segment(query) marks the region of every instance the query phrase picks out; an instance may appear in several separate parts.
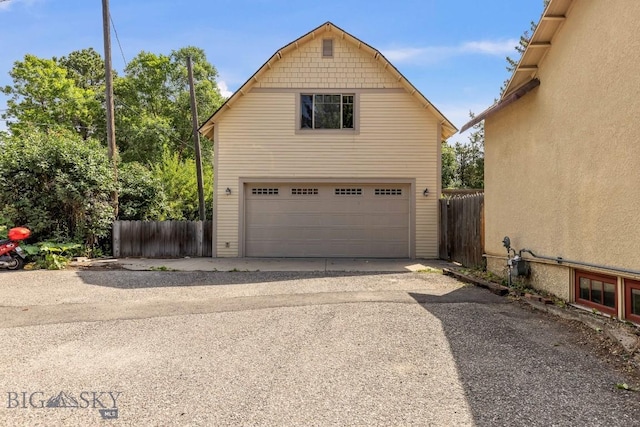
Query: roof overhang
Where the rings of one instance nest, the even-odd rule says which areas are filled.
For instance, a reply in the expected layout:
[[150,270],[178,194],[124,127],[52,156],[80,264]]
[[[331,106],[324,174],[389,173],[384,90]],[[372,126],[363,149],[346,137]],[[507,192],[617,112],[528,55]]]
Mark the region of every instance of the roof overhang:
[[510,104],[516,101],[536,87],[540,85],[540,81],[536,78],[534,78],[515,91],[512,91],[508,96],[502,98],[495,104],[481,113],[477,115],[460,129],[460,132],[463,132],[475,125],[489,116],[501,110]]
[[495,104],[476,116],[461,128],[461,132],[463,132],[487,117],[495,113],[521,97],[532,89],[540,85],[538,74],[539,67],[552,45],[553,38],[562,26],[569,10],[574,0],[551,0],[544,11],[532,36],[499,101]]
[[226,110],[231,109],[236,102],[250,91],[253,86],[260,82],[261,77],[278,61],[282,59],[287,53],[299,48],[302,44],[315,38],[327,32],[331,32],[341,38],[349,41],[355,45],[361,50],[373,56],[381,65],[385,69],[392,73],[408,93],[412,95],[423,107],[431,112],[438,120],[441,126],[441,139],[447,139],[458,131],[456,127],[416,88],[377,50],[338,27],[330,22],[326,22],[315,29],[281,48],[273,55],[219,108],[199,128],[200,133],[212,140],[216,123]]

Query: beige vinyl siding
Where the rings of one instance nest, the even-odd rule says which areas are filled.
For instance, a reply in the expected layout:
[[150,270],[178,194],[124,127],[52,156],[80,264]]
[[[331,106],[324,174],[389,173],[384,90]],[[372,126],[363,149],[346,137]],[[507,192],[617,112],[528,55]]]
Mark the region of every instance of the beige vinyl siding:
[[[310,178],[341,178],[382,179],[396,178],[415,179],[416,221],[416,257],[437,257],[437,234],[438,124],[436,118],[404,91],[363,91],[359,96],[360,132],[326,133],[316,131],[300,134],[295,133],[297,93],[289,91],[251,91],[225,113],[224,118],[218,125],[217,155],[220,159],[217,172],[218,216],[217,256],[238,256],[240,178],[286,178],[292,180]],[[429,188],[431,193],[427,198],[422,195],[423,188]],[[233,189],[230,196],[224,195],[227,187]]]

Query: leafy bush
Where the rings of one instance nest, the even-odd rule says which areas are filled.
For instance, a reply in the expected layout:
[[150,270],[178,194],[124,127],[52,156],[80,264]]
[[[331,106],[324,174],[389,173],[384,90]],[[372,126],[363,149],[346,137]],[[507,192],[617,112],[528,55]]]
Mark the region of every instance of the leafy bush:
[[34,129],[20,137],[12,136],[5,140],[0,155],[0,169],[6,177],[11,177],[7,184],[0,187],[0,217],[13,226],[25,226],[32,230],[34,239],[43,240],[83,242],[87,247],[93,247],[99,238],[107,236],[113,220],[114,210],[110,202],[111,193],[115,188],[113,173],[104,147],[94,140],[83,140],[69,131],[39,131]]
[[[160,183],[163,191],[168,201],[166,205],[164,219],[179,220],[198,220],[199,202],[195,160],[189,158],[181,159],[179,155],[165,150],[160,163],[154,166],[153,173]],[[213,168],[210,162],[203,161],[203,178],[205,202],[205,209],[207,218],[211,219],[212,215],[213,183]]]
[[165,217],[167,208],[165,195],[159,178],[153,174],[150,170],[140,163],[136,162],[122,163],[119,169],[119,219],[124,220],[161,220]]

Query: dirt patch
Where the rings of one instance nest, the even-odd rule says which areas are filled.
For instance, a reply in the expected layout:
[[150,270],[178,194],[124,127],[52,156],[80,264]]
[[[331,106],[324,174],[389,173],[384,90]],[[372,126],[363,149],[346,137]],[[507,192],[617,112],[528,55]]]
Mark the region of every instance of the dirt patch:
[[[601,328],[592,323],[577,319],[572,319],[557,315],[544,309],[545,305],[535,306],[529,301],[521,298],[512,298],[514,302],[531,311],[543,311],[555,321],[576,332],[576,343],[583,346],[587,346],[592,349],[594,354],[605,363],[631,379],[632,383],[628,385],[637,391],[640,390],[640,352],[636,351],[630,352],[618,341],[614,339]],[[626,325],[618,321],[602,319],[596,319],[597,322],[606,323],[606,328],[618,328],[620,333],[632,336],[640,333],[640,329]],[[570,316],[582,316],[582,313],[574,313]]]
[[486,272],[467,269],[461,269],[455,273],[464,275],[466,280],[484,288],[500,288],[509,299],[529,309],[545,312],[555,320],[576,331],[579,345],[590,346],[594,352],[601,360],[632,379],[633,385],[629,384],[635,391],[640,391],[640,328],[620,321],[577,309],[553,295],[523,287],[517,284],[510,288],[506,287],[500,282],[501,278]]

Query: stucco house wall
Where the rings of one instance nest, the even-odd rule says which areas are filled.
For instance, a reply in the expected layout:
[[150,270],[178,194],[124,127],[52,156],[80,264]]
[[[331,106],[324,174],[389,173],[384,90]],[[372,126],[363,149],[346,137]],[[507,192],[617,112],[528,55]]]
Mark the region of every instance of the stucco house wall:
[[[369,47],[365,49],[335,26],[325,25],[315,30],[314,37],[294,42],[285,53],[278,52],[241,90],[237,100],[231,106],[214,115],[211,124],[215,146],[215,207],[216,234],[214,244],[216,256],[225,257],[243,256],[243,183],[254,181],[268,182],[272,180],[309,182],[340,179],[344,181],[383,182],[398,180],[411,183],[414,217],[411,256],[422,258],[438,258],[438,196],[440,189],[440,143],[443,133],[442,120],[413,93],[408,91],[401,75]],[[316,131],[300,130],[299,123],[301,93],[355,93],[355,129],[351,131],[335,130]],[[333,58],[322,58],[322,42],[328,38],[333,39]],[[429,189],[430,196],[423,196],[424,189]]]
[[540,86],[505,108],[487,117],[485,121],[485,248],[488,258],[488,268],[496,273],[504,271],[506,252],[501,243],[504,236],[509,236],[515,249],[530,248],[537,254],[604,266],[600,268],[532,260],[532,284],[569,300],[574,300],[573,268],[617,275],[619,288],[624,277],[639,278],[637,274],[616,272],[606,267],[640,271],[640,227],[638,187],[640,183],[640,146],[638,139],[640,128],[640,74],[640,39],[636,36],[640,17],[640,2],[633,0],[600,1],[574,0],[537,71]]

